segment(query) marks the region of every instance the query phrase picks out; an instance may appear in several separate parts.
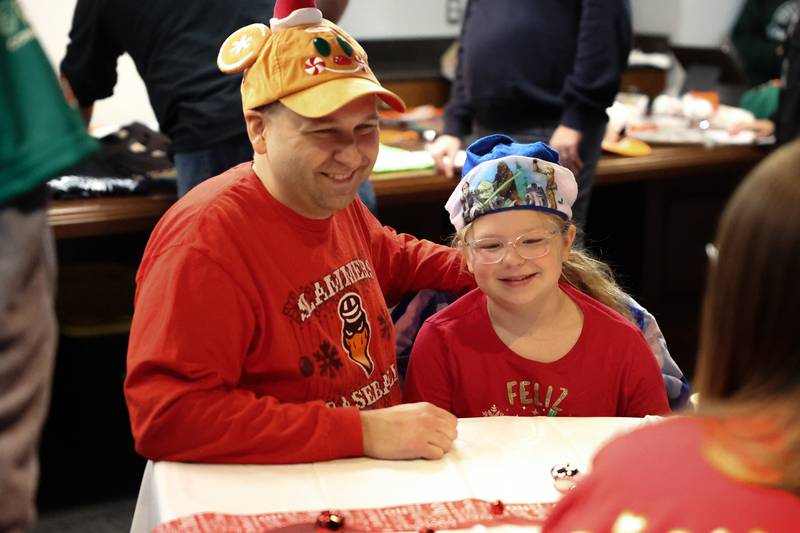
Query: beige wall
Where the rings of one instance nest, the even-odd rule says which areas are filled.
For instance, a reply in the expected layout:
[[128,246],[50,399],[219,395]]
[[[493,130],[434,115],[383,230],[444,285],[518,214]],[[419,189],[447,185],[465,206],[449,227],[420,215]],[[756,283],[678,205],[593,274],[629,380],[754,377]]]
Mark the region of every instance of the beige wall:
[[[677,44],[700,46],[717,46],[724,40],[744,0],[631,0],[635,31],[642,33],[668,35]],[[342,26],[359,38],[378,38],[445,37],[458,35],[458,25],[447,22],[445,14],[448,1],[464,4],[467,0],[350,0],[348,8],[340,22]],[[118,69],[119,79],[113,96],[96,104],[92,125],[96,127],[125,124],[134,120],[155,124],[155,119],[143,84],[127,54],[120,59]],[[18,0],[55,68],[65,53],[72,14],[76,0]]]
[[[691,46],[719,46],[727,35],[744,0],[631,0],[634,28],[637,33],[644,33],[670,36],[674,43]],[[448,23],[445,14],[448,6],[464,6],[468,0],[351,0],[340,24],[358,38],[396,38],[457,36],[459,28],[457,24]]]
[[398,39],[440,37],[457,37],[460,30],[460,23],[448,21],[447,10],[456,11],[462,10],[467,0],[349,0],[348,6],[338,24],[358,39]]
[[715,47],[723,43],[730,31],[742,5],[745,0],[631,0],[632,6],[634,28],[636,32],[669,36],[673,44],[686,46]]

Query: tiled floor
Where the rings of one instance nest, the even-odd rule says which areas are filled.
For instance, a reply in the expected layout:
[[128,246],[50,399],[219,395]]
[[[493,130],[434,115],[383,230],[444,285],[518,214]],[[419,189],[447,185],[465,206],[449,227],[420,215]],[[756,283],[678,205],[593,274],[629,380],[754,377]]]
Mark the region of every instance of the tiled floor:
[[129,533],[134,510],[136,502],[135,498],[127,498],[83,506],[73,509],[46,512],[40,515],[38,524],[30,533]]

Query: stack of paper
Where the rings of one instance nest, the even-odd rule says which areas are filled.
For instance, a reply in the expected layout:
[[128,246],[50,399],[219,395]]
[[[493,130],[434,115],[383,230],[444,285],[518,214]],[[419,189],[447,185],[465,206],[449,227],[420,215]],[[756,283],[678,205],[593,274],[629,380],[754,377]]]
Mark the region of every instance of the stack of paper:
[[434,161],[428,152],[423,150],[415,151],[411,151],[382,144],[381,143],[377,160],[373,169],[373,173],[395,172],[400,171],[428,169],[434,168]]

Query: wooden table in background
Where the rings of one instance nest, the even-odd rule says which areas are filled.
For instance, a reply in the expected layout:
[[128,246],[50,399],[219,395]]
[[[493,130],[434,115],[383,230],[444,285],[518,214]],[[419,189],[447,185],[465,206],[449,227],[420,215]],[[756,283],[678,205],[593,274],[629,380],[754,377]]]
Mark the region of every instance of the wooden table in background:
[[176,200],[175,196],[170,194],[158,194],[160,195],[94,198],[90,199],[51,201],[48,211],[48,219],[57,239],[65,239],[140,232],[150,232],[163,214]]
[[[764,149],[751,146],[731,146],[707,148],[700,146],[666,146],[654,148],[653,153],[648,156],[634,158],[606,155],[600,160],[594,182],[594,187],[681,177],[685,178],[702,176],[708,173],[732,172],[739,174],[742,168],[749,169],[765,155]],[[456,183],[435,171],[412,171],[378,175],[373,178],[373,185],[378,199],[379,209],[385,206],[403,205],[426,200],[445,203]]]
[[[763,157],[765,151],[756,147],[726,147],[706,148],[693,147],[657,147],[650,156],[635,158],[606,156],[600,161],[595,181],[595,190],[610,185],[674,178],[699,178],[708,173],[718,174],[729,172],[737,175],[749,169]],[[175,200],[174,196],[167,194],[145,196],[115,197],[51,202],[48,212],[50,224],[57,238],[62,239],[144,231],[149,231]],[[433,170],[381,174],[373,177],[373,184],[380,209],[426,203],[444,203],[456,183]]]

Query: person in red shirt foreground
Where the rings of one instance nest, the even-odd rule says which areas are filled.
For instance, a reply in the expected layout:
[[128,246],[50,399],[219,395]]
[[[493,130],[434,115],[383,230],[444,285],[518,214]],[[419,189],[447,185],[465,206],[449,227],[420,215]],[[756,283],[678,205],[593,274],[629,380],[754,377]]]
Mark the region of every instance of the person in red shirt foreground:
[[426,287],[461,293],[475,285],[456,251],[383,228],[356,197],[359,186],[368,178],[378,153],[378,98],[399,111],[405,107],[401,99],[381,86],[369,68],[365,52],[353,38],[321,16],[313,1],[277,2],[270,28],[258,23],[238,30],[224,42],[217,61],[223,72],[244,71],[242,94],[245,121],[255,158],[197,186],[167,212],[150,237],[138,274],[125,391],[137,451],[149,459],[226,463],[294,463],[364,455],[390,459],[442,457],[456,437],[456,418],[431,404],[401,405],[393,328],[387,306],[406,293]]
[[577,232],[570,210],[577,195],[577,183],[571,171],[558,164],[558,154],[544,143],[519,144],[503,134],[481,138],[468,147],[463,177],[446,206],[457,233],[455,241],[479,287],[428,319],[423,325],[412,349],[404,391],[406,401],[428,401],[461,417],[513,415],[522,416],[640,416],[670,413],[664,382],[656,358],[630,316],[629,297],[614,282],[607,266],[572,246]]
[[795,533],[800,524],[800,349],[798,345],[796,320],[800,313],[800,300],[796,291],[800,263],[800,141],[795,141],[771,155],[749,175],[736,191],[724,213],[719,225],[705,300],[695,386],[701,396],[695,416],[675,417],[618,438],[596,454],[591,473],[558,505],[544,526],[544,533],[575,532],[651,532],[682,531],[696,533],[713,531]]

